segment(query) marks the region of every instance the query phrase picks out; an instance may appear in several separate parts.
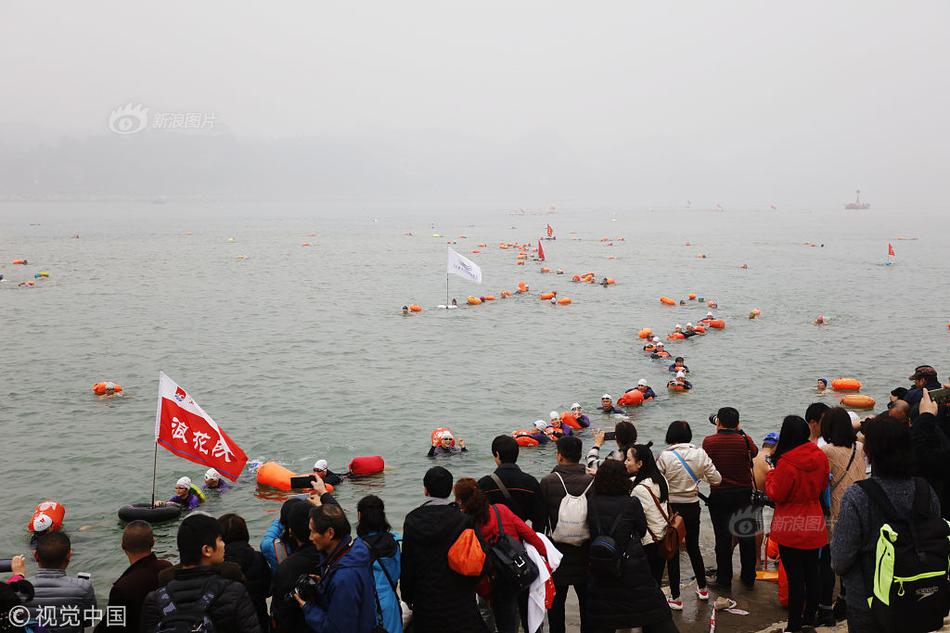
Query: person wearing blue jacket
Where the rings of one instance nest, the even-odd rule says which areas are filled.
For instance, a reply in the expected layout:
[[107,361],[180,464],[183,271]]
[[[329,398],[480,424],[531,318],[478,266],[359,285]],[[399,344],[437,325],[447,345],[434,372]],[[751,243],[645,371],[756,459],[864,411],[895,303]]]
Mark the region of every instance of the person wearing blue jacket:
[[371,633],[377,623],[377,600],[369,550],[363,540],[351,540],[351,526],[342,509],[337,505],[325,504],[311,510],[310,527],[310,539],[315,548],[326,557],[318,575],[312,577],[317,583],[315,590],[307,592],[306,600],[298,592],[293,595],[303,610],[306,624],[313,633]]
[[374,495],[368,495],[359,500],[357,505],[358,521],[356,530],[358,537],[369,549],[372,562],[376,593],[379,599],[383,625],[388,633],[402,633],[402,609],[396,590],[399,581],[401,568],[400,535],[393,532],[386,518],[384,504],[381,498]]
[[279,516],[275,519],[262,537],[259,548],[270,568],[272,573],[276,571],[279,564],[285,560],[293,551],[293,543],[288,534],[290,510],[297,503],[307,503],[304,497],[294,497],[289,499],[282,505]]

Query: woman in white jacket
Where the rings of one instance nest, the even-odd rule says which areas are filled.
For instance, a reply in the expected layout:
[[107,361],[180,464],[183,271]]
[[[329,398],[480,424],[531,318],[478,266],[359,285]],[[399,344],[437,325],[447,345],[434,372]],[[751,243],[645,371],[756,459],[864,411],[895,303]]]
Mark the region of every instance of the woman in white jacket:
[[665,560],[659,555],[658,542],[662,537],[668,524],[667,519],[670,515],[669,493],[667,481],[659,471],[650,444],[630,445],[624,448],[625,467],[634,485],[631,495],[639,500],[646,518],[647,530],[641,541],[642,548],[646,556],[657,585],[661,585]]
[[[691,444],[692,434],[689,424],[682,420],[671,422],[666,435],[667,449],[660,454],[657,460],[658,468],[668,482],[671,508],[683,518],[686,529],[686,548],[697,583],[697,595],[700,600],[708,600],[708,594],[704,563],[699,545],[700,519],[699,482],[704,481],[713,485],[719,484],[722,478],[710,458],[704,450]],[[680,598],[680,557],[676,556],[667,562],[671,596],[669,602],[671,609],[679,610],[683,608]]]

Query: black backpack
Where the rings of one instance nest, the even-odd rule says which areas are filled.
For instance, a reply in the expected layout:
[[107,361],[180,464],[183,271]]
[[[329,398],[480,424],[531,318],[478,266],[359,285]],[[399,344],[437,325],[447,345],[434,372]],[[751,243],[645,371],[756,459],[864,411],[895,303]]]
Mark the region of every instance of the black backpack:
[[872,479],[856,482],[884,515],[885,521],[874,540],[874,553],[863,560],[865,579],[872,592],[868,599],[874,621],[888,633],[923,633],[940,629],[950,609],[950,561],[950,524],[931,510],[930,487],[926,480],[914,478],[915,490],[911,515],[905,518],[898,513],[878,482]]
[[489,556],[492,568],[497,575],[505,581],[514,590],[520,592],[528,589],[532,583],[539,575],[538,568],[528,555],[521,541],[508,535],[504,531],[500,513],[496,506],[492,505],[498,527],[498,536],[493,542],[489,543]]
[[591,540],[589,550],[589,560],[590,568],[594,575],[609,578],[620,578],[622,574],[622,565],[625,555],[616,542],[613,536],[623,517],[623,510],[621,509],[608,532],[603,532],[600,519],[600,514],[595,506],[588,516],[592,513],[597,527],[598,535]]
[[174,603],[165,586],[158,589],[158,598],[159,606],[162,616],[156,628],[156,633],[214,633],[215,627],[210,614],[211,607],[231,582],[221,578],[216,578],[207,582],[202,588],[202,593],[198,600],[187,609],[179,609]]

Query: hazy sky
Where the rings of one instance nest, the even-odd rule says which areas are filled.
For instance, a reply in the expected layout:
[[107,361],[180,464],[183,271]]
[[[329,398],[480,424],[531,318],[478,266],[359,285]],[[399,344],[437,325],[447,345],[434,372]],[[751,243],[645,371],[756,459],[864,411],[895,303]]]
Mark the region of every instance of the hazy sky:
[[950,3],[940,0],[905,3],[872,1],[838,2],[483,2],[312,2],[268,4],[225,1],[142,3],[118,2],[0,3],[0,131],[8,144],[28,144],[69,136],[106,135],[110,111],[132,100],[160,112],[213,112],[216,130],[247,140],[328,135],[401,147],[393,156],[415,168],[446,150],[446,139],[458,139],[460,149],[478,145],[488,161],[495,150],[527,143],[541,172],[549,159],[611,181],[649,171],[647,199],[683,197],[685,189],[709,189],[709,197],[849,199],[858,185],[879,201],[927,200],[939,195],[950,174]]

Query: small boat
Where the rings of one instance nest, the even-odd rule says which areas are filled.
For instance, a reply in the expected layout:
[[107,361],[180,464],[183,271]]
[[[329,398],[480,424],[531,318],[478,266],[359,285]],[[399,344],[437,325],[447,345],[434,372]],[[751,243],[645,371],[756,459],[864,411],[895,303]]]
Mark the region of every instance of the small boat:
[[866,202],[862,202],[860,198],[860,192],[859,188],[856,192],[856,200],[853,202],[845,204],[845,209],[852,210],[865,210],[870,208],[872,206]]

